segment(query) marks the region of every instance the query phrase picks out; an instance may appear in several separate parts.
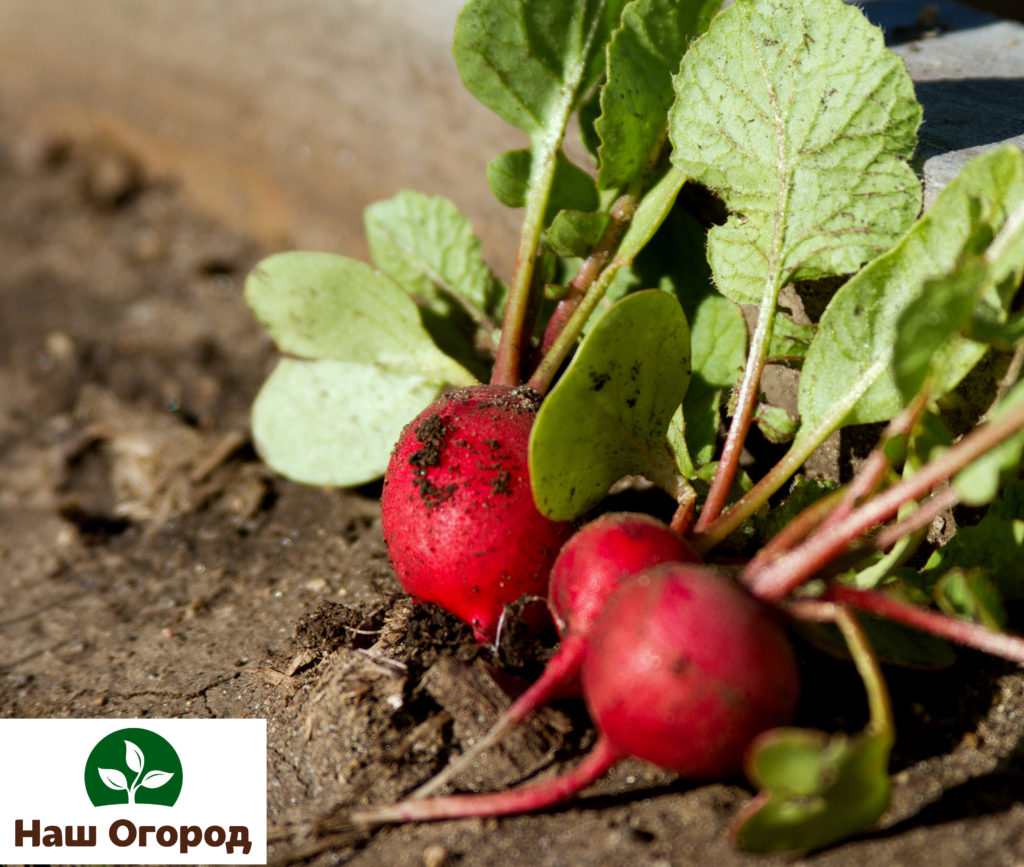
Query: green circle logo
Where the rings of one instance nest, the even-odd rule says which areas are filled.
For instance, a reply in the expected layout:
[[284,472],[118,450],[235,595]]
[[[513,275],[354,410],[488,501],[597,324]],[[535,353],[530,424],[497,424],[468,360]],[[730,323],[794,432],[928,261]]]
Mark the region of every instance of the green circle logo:
[[87,793],[94,806],[137,804],[153,804],[173,806],[180,794],[182,783],[182,766],[176,751],[163,737],[148,730],[139,728],[125,728],[108,735],[96,744],[87,759],[84,776]]

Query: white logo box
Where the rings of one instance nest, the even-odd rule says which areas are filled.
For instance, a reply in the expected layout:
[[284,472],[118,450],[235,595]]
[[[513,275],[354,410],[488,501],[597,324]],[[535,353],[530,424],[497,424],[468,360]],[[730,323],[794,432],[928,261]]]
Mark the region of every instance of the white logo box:
[[[0,863],[151,864],[262,864],[266,862],[266,719],[0,719]],[[144,729],[162,737],[174,748],[182,767],[181,792],[173,806],[150,804],[93,806],[86,788],[85,769],[92,749],[106,736],[129,728]]]

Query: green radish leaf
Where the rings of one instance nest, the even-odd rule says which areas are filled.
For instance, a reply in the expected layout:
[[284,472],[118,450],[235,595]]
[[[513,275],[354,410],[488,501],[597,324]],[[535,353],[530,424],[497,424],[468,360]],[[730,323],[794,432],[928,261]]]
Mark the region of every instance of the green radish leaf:
[[606,214],[579,211],[563,210],[557,214],[548,231],[548,242],[558,255],[568,258],[585,258],[600,241],[610,222],[610,215]]
[[951,616],[979,623],[993,631],[1002,631],[1006,624],[1006,613],[1001,595],[994,582],[980,569],[957,569],[946,572],[935,585],[935,597],[940,609]]
[[771,443],[779,444],[791,441],[795,435],[797,426],[786,410],[780,407],[761,402],[757,404],[753,420],[764,437]]
[[[533,168],[533,152],[530,148],[506,152],[492,159],[487,166],[487,179],[493,193],[500,202],[508,207],[517,208],[527,205]],[[599,198],[593,177],[568,160],[560,150],[556,155],[554,174],[545,223],[549,223],[558,211],[563,209],[593,211],[599,207]]]
[[364,224],[371,253],[378,267],[410,294],[426,302],[435,312],[450,316],[454,304],[468,309],[474,320],[501,319],[505,290],[483,260],[481,243],[474,233],[470,222],[449,199],[406,190],[389,199],[372,204],[364,212]]
[[415,303],[395,282],[361,262],[326,253],[288,253],[272,256],[258,264],[245,283],[245,296],[251,308],[284,354],[297,357],[282,359],[261,390],[253,406],[253,438],[262,456],[274,470],[303,483],[349,486],[372,480],[384,472],[390,450],[405,422],[433,400],[446,384],[469,385],[477,382],[470,373],[438,349],[424,329]]
[[[1024,446],[1024,432],[1020,432],[1007,439],[976,460],[955,476],[952,482],[964,505],[977,506],[989,503],[997,497],[1000,487],[1010,474],[1019,472]],[[1000,418],[1010,410],[1024,403],[1024,381],[1019,381],[1008,393],[991,415],[991,421]]]
[[597,503],[613,483],[628,474],[641,474],[675,492],[680,487],[666,443],[668,425],[685,392],[690,375],[688,327],[683,313],[674,297],[655,289],[628,295],[611,308],[592,327],[563,376],[543,402],[531,434],[529,453],[530,475],[539,511],[556,520],[575,519]]
[[733,829],[739,845],[750,851],[763,852],[819,849],[864,829],[880,817],[889,804],[891,787],[887,768],[893,739],[890,732],[874,731],[870,727],[854,737],[840,734],[830,736],[821,731],[802,729],[774,729],[759,736],[752,745],[747,764],[748,777],[761,792],[741,813]]
[[817,331],[816,325],[797,323],[785,316],[776,314],[768,349],[768,359],[775,363],[798,364],[802,362]]
[[921,111],[902,60],[885,47],[881,31],[869,23],[860,10],[839,0],[752,0],[727,7],[687,52],[675,81],[677,97],[669,122],[675,167],[721,195],[732,216],[709,232],[709,259],[719,290],[736,302],[757,304],[774,298],[781,286],[793,280],[850,273],[891,246],[917,215],[921,199],[920,183],[907,163],[914,150]]
[[370,482],[384,474],[392,448],[406,423],[432,402],[440,393],[445,380],[427,371],[382,367],[371,363],[282,358],[257,395],[252,411],[252,433],[260,457],[278,473],[301,483],[347,487]]
[[633,0],[624,8],[621,27],[615,31],[609,44],[607,81],[600,91],[601,113],[595,123],[595,130],[600,139],[598,185],[605,189],[623,188],[644,174],[657,159],[666,141],[666,116],[674,98],[672,79],[690,42],[707,28],[708,23],[723,0]]
[[1024,599],[1024,518],[1002,516],[992,508],[977,524],[960,528],[944,547],[933,553],[921,577],[937,583],[940,576],[956,569],[966,570],[981,569],[984,575],[993,581],[999,593],[1005,598],[1015,600]]
[[959,344],[953,340],[968,326],[979,292],[987,280],[987,266],[979,256],[961,261],[952,273],[926,282],[918,296],[910,301],[898,319],[893,353],[895,382],[904,403],[909,403],[931,377],[955,367]]
[[625,0],[565,0],[555,3],[539,3],[526,0],[468,0],[457,19],[453,48],[456,67],[465,86],[478,100],[509,123],[535,137],[557,131],[559,138],[570,114],[603,74],[605,66],[604,48],[620,18]]
[[[894,351],[901,312],[921,293],[928,282],[952,274],[967,255],[986,254],[986,240],[995,236],[1016,204],[1024,198],[1024,155],[1014,147],[996,148],[972,160],[936,199],[932,206],[891,250],[877,259],[852,278],[834,295],[819,323],[819,331],[805,359],[798,393],[801,433],[816,431],[816,437],[843,425],[889,420],[905,403],[893,371]],[[963,339],[945,355],[944,366],[933,385],[937,395],[954,387],[979,360],[986,347]]]

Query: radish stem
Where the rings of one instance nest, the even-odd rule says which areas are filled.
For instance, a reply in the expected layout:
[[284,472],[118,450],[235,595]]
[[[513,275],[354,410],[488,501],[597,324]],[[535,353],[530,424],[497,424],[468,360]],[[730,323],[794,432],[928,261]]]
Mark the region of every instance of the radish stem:
[[980,624],[962,620],[906,602],[880,591],[860,590],[834,583],[827,591],[827,599],[909,626],[947,640],[995,655],[1024,665],[1024,641],[1021,637],[993,631]]
[[594,782],[615,764],[621,757],[604,736],[599,738],[590,753],[574,768],[565,774],[516,789],[502,792],[457,795],[417,800],[409,800],[395,804],[356,812],[351,815],[352,821],[361,824],[379,824],[459,818],[475,816],[496,816],[538,811],[568,799]]

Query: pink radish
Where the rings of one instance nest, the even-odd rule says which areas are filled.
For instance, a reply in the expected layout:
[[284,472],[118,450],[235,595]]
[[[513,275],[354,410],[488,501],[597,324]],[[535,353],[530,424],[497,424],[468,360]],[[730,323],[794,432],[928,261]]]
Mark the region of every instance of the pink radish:
[[733,582],[695,564],[673,563],[654,567],[623,583],[594,623],[582,670],[583,695],[600,735],[591,753],[568,774],[511,791],[408,801],[355,814],[355,821],[372,823],[502,815],[539,810],[573,796],[623,757],[637,757],[696,781],[739,772],[747,745],[762,731],[790,722],[800,692],[797,665],[787,637],[769,610]]
[[472,761],[550,699],[556,692],[575,687],[593,623],[608,599],[624,580],[654,565],[667,562],[695,562],[698,558],[683,538],[652,517],[638,513],[608,513],[583,526],[562,548],[552,567],[547,600],[563,642],[543,673],[502,715],[487,733],[437,775],[414,791],[411,798],[421,798],[434,793],[469,766]]
[[441,397],[406,426],[392,454],[385,477],[382,499],[382,522],[386,546],[400,584],[416,600],[435,603],[469,623],[479,641],[492,641],[504,606],[526,595],[544,595],[549,567],[572,528],[570,523],[552,521],[537,512],[529,482],[527,456],[529,435],[540,400],[530,389],[501,386],[479,386],[461,389]]

